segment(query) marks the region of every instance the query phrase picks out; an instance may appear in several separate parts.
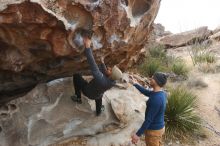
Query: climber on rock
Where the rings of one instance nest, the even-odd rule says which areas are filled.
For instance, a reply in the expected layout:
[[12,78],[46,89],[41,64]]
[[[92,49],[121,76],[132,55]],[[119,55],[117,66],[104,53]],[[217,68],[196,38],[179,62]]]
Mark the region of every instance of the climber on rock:
[[152,90],[146,89],[138,84],[137,81],[133,80],[133,85],[144,95],[149,97],[149,99],[146,104],[147,108],[145,112],[145,120],[140,128],[136,133],[137,134],[132,135],[132,143],[135,144],[139,141],[141,135],[145,134],[145,138],[146,144],[148,146],[162,146],[162,135],[164,134],[165,130],[164,116],[166,107],[166,100],[167,96],[165,92],[163,91],[162,87],[166,84],[167,80],[167,75],[163,73],[157,72],[150,79],[150,86],[154,89]]
[[96,115],[99,116],[104,109],[104,107],[102,104],[102,99],[104,92],[111,88],[116,84],[116,80],[120,80],[122,77],[122,73],[119,68],[118,69],[115,65],[113,68],[106,68],[104,61],[104,58],[101,58],[101,64],[102,62],[100,69],[99,68],[95,61],[92,51],[91,46],[91,42],[89,34],[84,30],[81,35],[82,35],[85,49],[84,52],[92,74],[93,78],[90,82],[88,82],[79,74],[74,74],[73,77],[73,82],[75,90],[75,95],[71,96],[72,100],[75,102],[82,103],[81,98],[81,92],[90,99],[95,100],[96,106]]

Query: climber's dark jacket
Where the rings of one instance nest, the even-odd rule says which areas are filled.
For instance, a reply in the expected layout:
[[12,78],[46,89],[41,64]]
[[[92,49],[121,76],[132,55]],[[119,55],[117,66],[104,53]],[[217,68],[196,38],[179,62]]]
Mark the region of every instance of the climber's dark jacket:
[[106,67],[105,64],[103,64],[101,65],[102,71],[100,71],[100,70],[94,59],[92,51],[90,48],[86,48],[85,50],[85,54],[87,58],[87,61],[89,65],[91,72],[93,76],[93,78],[83,89],[83,91],[84,95],[91,99],[98,99],[102,97],[105,91],[109,89],[114,86],[116,82],[105,75],[104,72],[106,71]]

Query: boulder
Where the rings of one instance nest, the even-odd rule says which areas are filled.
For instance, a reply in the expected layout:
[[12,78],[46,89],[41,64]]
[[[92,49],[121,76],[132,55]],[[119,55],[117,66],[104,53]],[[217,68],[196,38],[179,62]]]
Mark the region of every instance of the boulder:
[[165,31],[165,28],[162,24],[158,23],[153,25],[154,29],[154,31],[153,32],[156,37],[162,37]]
[[220,31],[210,36],[209,35],[209,39],[220,41]]
[[159,8],[160,0],[106,0],[18,0],[3,0],[0,4],[0,104],[23,95],[35,87],[39,83],[47,82],[58,78],[72,76],[73,73],[83,73],[88,74],[88,65],[83,53],[78,50],[77,46],[74,42],[80,41],[76,32],[80,29],[87,29],[93,31],[92,40],[94,55],[98,63],[100,56],[104,56],[107,65],[112,66],[118,64],[120,68],[125,69],[133,64],[137,60],[140,51],[146,42],[152,29],[152,25]]
[[218,26],[213,30],[213,34],[214,34],[220,31],[220,26]]
[[95,102],[83,96],[83,104],[78,104],[72,101],[70,97],[73,93],[72,78],[65,78],[63,79],[59,79],[46,83],[39,84],[26,95],[10,102],[0,109],[0,146],[17,146],[38,145],[45,146],[49,145],[54,146],[72,145],[77,146],[113,146],[129,145],[131,134],[139,128],[144,119],[144,114],[146,106],[145,102],[148,98],[141,94],[136,88],[131,85],[126,89],[120,89],[115,87],[105,93],[103,99],[103,103],[105,107],[105,110],[98,118],[95,114]]
[[152,26],[154,27],[153,34],[155,37],[156,38],[162,37],[167,35],[171,35],[172,33],[168,31],[165,31],[165,27],[161,24],[159,23],[157,23]]
[[201,27],[197,29],[189,31],[188,31],[181,33],[168,35],[157,39],[157,42],[160,44],[170,47],[177,47],[184,46],[192,44],[196,42],[199,42],[206,39],[210,36],[211,32],[212,31],[208,30],[208,27],[204,26],[206,27]]

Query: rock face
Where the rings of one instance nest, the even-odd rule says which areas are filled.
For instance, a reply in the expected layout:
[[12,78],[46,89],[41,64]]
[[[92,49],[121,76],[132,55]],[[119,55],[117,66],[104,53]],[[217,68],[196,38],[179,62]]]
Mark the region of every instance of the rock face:
[[208,37],[211,39],[215,40],[220,41],[220,31],[216,33]]
[[96,60],[101,56],[105,56],[106,63],[110,66],[117,64],[123,69],[132,65],[132,64],[138,56],[140,51],[146,42],[152,28],[152,24],[155,18],[159,8],[160,0],[28,0],[5,0],[0,2],[0,104],[8,101],[30,90],[41,82],[47,82],[54,79],[62,77],[70,76],[74,73],[79,72],[87,72],[88,68],[84,54],[78,52],[76,46],[73,42],[76,37],[75,31],[80,28],[88,29],[94,31],[92,38],[92,43]]
[[168,35],[157,39],[157,42],[160,44],[170,47],[178,47],[192,44],[196,41],[199,41],[207,39],[211,33],[211,31],[207,29],[209,28],[205,26],[206,27],[201,27],[197,29],[181,33]]
[[162,37],[165,36],[173,34],[172,33],[168,31],[165,31],[165,28],[162,24],[158,23],[156,24],[154,24],[153,27],[154,27],[153,34],[155,37],[156,38]]
[[72,78],[65,78],[63,79],[59,79],[46,83],[40,84],[33,89],[33,90],[23,97],[16,99],[1,107],[0,112],[0,146],[48,146],[46,145],[57,146],[69,145],[78,146],[113,146],[129,145],[131,133],[137,130],[142,123],[144,118],[144,113],[146,106],[145,102],[148,98],[141,94],[131,84],[126,90],[122,89],[114,88],[106,92],[103,98],[103,103],[105,106],[105,111],[98,117],[95,116],[95,102],[84,97],[83,98],[83,104],[77,104],[73,102],[70,97],[73,93]]

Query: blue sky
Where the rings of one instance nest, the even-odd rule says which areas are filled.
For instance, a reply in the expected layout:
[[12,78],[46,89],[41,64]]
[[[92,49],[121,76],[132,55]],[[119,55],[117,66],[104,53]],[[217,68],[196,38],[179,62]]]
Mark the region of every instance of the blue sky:
[[201,26],[207,26],[210,28],[208,29],[213,29],[220,25],[220,0],[161,0],[161,4],[160,9],[155,21],[156,23],[160,23],[165,26],[166,30],[168,30],[174,33],[176,33],[197,28]]

